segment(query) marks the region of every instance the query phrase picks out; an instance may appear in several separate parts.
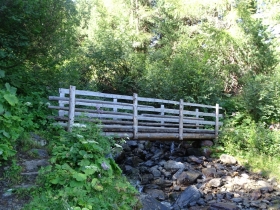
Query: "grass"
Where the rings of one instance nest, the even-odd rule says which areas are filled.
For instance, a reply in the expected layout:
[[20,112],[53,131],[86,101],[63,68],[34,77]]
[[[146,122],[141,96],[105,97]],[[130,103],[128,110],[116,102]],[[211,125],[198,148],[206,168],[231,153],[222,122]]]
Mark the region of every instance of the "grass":
[[247,168],[251,171],[262,175],[268,178],[272,178],[273,177],[280,181],[280,157],[278,156],[274,156],[274,157],[263,154],[260,154],[256,155],[255,153],[247,152],[241,152],[241,154],[237,155],[234,156],[238,159],[239,163]]

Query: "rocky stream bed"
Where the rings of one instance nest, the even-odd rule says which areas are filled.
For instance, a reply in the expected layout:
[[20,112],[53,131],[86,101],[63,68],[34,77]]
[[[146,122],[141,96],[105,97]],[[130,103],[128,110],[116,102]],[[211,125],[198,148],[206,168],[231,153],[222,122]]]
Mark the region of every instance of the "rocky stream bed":
[[[166,210],[170,209],[179,210],[187,209],[194,210],[229,210],[246,209],[250,210],[261,209],[275,210],[280,209],[280,186],[274,178],[266,179],[259,174],[255,174],[251,173],[238,163],[234,157],[224,154],[217,158],[209,158],[210,151],[197,148],[188,142],[181,143],[167,142],[128,141],[123,147],[123,152],[116,159],[117,163],[119,164],[126,175],[141,193],[141,198],[144,210],[156,210],[154,209]],[[211,141],[203,141],[202,146],[212,145]]]
[[[116,161],[119,165],[132,184],[138,189],[143,206],[142,210],[167,210],[171,209],[178,210],[230,210],[245,209],[249,210],[264,209],[275,210],[280,209],[280,186],[274,178],[266,179],[259,174],[251,173],[238,163],[234,157],[224,154],[217,158],[209,158],[210,150],[197,148],[201,145],[193,144],[189,142],[175,143],[177,142],[165,142],[133,141],[129,140],[123,146],[123,151],[116,156]],[[0,210],[20,210],[22,206],[30,201],[30,196],[18,196],[13,193],[14,189],[21,188],[36,187],[36,177],[40,168],[48,164],[48,152],[41,147],[41,149],[31,149],[29,153],[36,152],[36,157],[26,155],[19,153],[18,158],[22,168],[22,182],[12,187],[3,176],[4,172],[9,170],[9,166],[0,168]],[[212,141],[204,141],[201,146],[212,146]]]

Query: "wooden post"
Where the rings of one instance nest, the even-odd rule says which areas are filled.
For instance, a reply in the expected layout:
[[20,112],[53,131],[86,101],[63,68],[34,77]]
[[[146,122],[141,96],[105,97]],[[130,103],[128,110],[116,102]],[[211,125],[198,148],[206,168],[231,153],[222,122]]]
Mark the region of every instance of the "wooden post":
[[[114,107],[113,110],[114,112],[118,112],[118,108],[116,107]],[[117,103],[117,98],[114,98],[113,101],[115,103]],[[116,118],[113,118],[113,120],[116,120]]]
[[183,109],[184,111],[183,99],[180,99],[179,112],[179,140],[183,140]]
[[[58,113],[59,117],[64,117],[65,111],[61,110],[59,110]],[[59,88],[59,97],[61,97],[61,98],[65,97],[65,93],[61,91],[61,88]],[[64,107],[64,105],[63,101],[59,100],[58,103],[59,103],[59,107]]]
[[[199,109],[196,109],[196,118],[199,118]],[[196,129],[199,129],[199,127],[197,126]],[[200,124],[196,123],[196,125],[198,125]]]
[[216,104],[216,108],[215,119],[216,117],[215,122],[215,139],[217,140],[218,139],[219,125],[219,104]]
[[70,86],[69,91],[69,105],[68,120],[67,131],[70,132],[72,131],[73,123],[74,125],[75,109],[75,93],[76,87],[74,86]]
[[138,96],[135,92],[133,95],[133,129],[134,135],[133,133],[134,139],[138,139]]
[[[164,104],[162,104],[161,107],[161,116],[164,116]],[[161,124],[164,125],[164,120],[161,120]],[[163,127],[165,126],[160,126]]]

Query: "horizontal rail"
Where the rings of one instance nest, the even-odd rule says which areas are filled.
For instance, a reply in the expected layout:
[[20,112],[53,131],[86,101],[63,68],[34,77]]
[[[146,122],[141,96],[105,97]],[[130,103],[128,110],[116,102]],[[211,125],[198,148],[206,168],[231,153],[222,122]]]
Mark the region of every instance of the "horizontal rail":
[[[89,96],[107,98],[116,99],[131,100],[131,101],[133,100],[133,96],[129,96],[114,94],[101,93],[99,92],[90,91],[76,90],[75,93],[76,95]],[[161,99],[149,98],[142,97],[138,97],[138,101],[146,102],[159,103],[170,104],[175,105],[179,105],[179,102],[177,101]],[[192,103],[184,102],[183,105],[186,106],[190,106],[206,108],[217,108],[214,106],[207,105]],[[69,89],[65,89],[62,88],[61,87],[59,91],[60,93],[69,94]],[[222,109],[222,107],[219,107],[219,109]]]
[[218,119],[224,116],[218,112],[223,108],[218,105],[214,106],[185,102],[181,99],[180,101],[140,97],[136,94],[129,96],[115,94],[111,94],[81,90],[76,90],[76,86],[70,86],[69,89],[59,88],[59,96],[50,96],[49,99],[58,102],[59,106],[49,106],[50,109],[58,110],[59,116],[53,118],[63,126],[67,126],[67,130],[71,132],[71,127],[75,127],[75,122],[89,121],[98,123],[104,134],[105,135],[112,135],[116,134],[122,136],[128,133],[128,137],[136,139],[176,139],[180,140],[189,139],[207,139],[217,138],[219,127],[223,124]]

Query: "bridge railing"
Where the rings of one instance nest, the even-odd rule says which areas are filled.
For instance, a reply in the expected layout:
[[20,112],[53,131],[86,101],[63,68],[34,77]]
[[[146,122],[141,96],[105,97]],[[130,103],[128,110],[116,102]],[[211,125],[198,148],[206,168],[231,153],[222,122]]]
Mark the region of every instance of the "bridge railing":
[[67,127],[68,132],[72,130],[73,126],[78,125],[74,122],[79,122],[79,120],[100,122],[104,135],[122,138],[141,139],[154,140],[158,139],[167,140],[213,139],[218,137],[219,128],[222,124],[219,119],[223,117],[219,112],[222,108],[217,104],[214,106],[199,104],[185,102],[181,99],[180,101],[174,101],[161,99],[140,97],[135,93],[131,96],[112,94],[81,90],[76,90],[76,86],[70,86],[69,89],[59,88],[59,96],[49,96],[50,100],[58,101],[58,106],[49,105],[49,108],[58,110],[58,114],[55,118],[61,125]]

